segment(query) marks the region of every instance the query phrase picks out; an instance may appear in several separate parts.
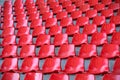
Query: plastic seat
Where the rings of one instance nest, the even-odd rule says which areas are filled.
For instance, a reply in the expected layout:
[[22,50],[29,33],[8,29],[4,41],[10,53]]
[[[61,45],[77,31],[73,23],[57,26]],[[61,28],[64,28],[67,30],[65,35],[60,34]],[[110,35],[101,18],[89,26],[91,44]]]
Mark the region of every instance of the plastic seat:
[[120,58],[117,58],[115,61],[113,68],[113,73],[118,74],[120,74]]
[[75,10],[77,11],[72,11],[71,14],[72,19],[76,19],[82,16],[82,11],[78,10],[79,11]]
[[58,46],[64,44],[68,44],[68,35],[66,34],[58,34],[56,35],[55,35],[53,44],[56,46]]
[[[91,59],[88,69],[88,72],[94,74],[100,74],[105,73],[109,71],[108,64],[108,59],[100,57],[95,57]],[[99,64],[98,65],[98,63],[99,63]]]
[[24,26],[28,26],[28,22],[25,18],[25,20],[21,20],[17,21],[16,29],[17,28],[19,28]]
[[66,1],[68,0],[64,1],[62,4],[62,7],[65,8],[72,5],[72,2],[70,1]]
[[86,73],[82,73],[84,74],[76,74],[76,76],[74,80],[90,80],[88,79],[92,80],[95,80],[95,76],[92,74]]
[[40,58],[53,57],[55,52],[54,51],[54,45],[42,45],[39,52],[38,57]]
[[56,0],[48,0],[47,3],[50,4],[52,2],[56,2]]
[[75,2],[75,6],[78,7],[80,7],[80,5],[84,5],[85,1],[83,0],[82,1],[76,0]]
[[83,26],[89,23],[89,18],[87,17],[79,17],[77,20],[76,25],[81,26]]
[[108,24],[103,24],[101,28],[101,32],[105,32],[107,34],[111,34],[115,32],[116,32],[116,28],[114,23],[110,23]]
[[82,44],[87,43],[87,35],[85,34],[81,34],[77,33],[73,35],[72,43],[75,45],[81,45]]
[[98,11],[104,10],[105,9],[105,5],[101,3],[99,4],[94,5],[94,9],[96,9]]
[[39,59],[34,57],[26,57],[28,58],[24,58],[21,66],[20,69],[21,72],[27,72],[34,71],[38,71],[39,69]]
[[56,17],[59,21],[60,20],[63,18],[67,17],[67,12],[66,11],[62,11],[58,13],[57,12]]
[[42,34],[40,34],[37,38],[36,42],[36,46],[40,46],[46,44],[50,44],[50,35]]
[[102,80],[119,80],[120,79],[120,75],[118,74],[114,74],[110,73],[112,74],[106,74],[104,75]]
[[113,44],[104,44],[102,48],[101,55],[102,57],[109,58],[113,58],[118,56],[118,58],[120,54],[119,51],[119,45]]
[[68,1],[66,0],[57,0],[60,2],[58,3],[63,3],[64,1]]
[[36,5],[39,5],[40,3],[44,3],[44,0],[36,0]]
[[25,5],[27,5],[34,2],[32,1],[34,0],[26,0],[25,3]]
[[89,4],[90,6],[94,6],[94,5],[98,4],[98,0],[89,0]]
[[75,33],[79,33],[79,26],[69,25],[68,27],[67,25],[66,33],[69,35],[74,35]]
[[79,10],[82,10],[80,11],[85,12],[89,10],[90,9],[90,5],[88,4],[83,4],[79,6]]
[[107,43],[107,37],[106,33],[94,33],[92,36],[91,43],[97,45],[101,45],[105,43]]
[[[82,58],[76,57],[70,57],[67,59],[67,63],[66,61],[64,72],[68,74],[71,74],[79,72],[83,72],[84,70],[84,60]],[[74,64],[73,65],[73,63],[74,63]]]
[[57,6],[53,8],[53,13],[56,14],[62,11],[62,6]]
[[45,27],[50,27],[56,25],[57,25],[57,19],[55,18],[49,18],[46,20]]
[[8,20],[13,20],[13,14],[9,14],[3,17],[5,18],[2,19],[3,21]]
[[51,12],[45,12],[42,16],[42,20],[47,20],[48,18],[52,18],[53,17],[53,13]]
[[22,47],[20,52],[20,56],[21,58],[30,57],[34,57],[35,55],[35,45],[25,45],[23,46]]
[[67,16],[66,18],[62,18],[60,22],[60,25],[63,27],[67,26],[72,24],[72,18],[70,17],[68,18]]
[[2,51],[2,56],[1,54],[2,58],[7,57],[16,57],[17,55],[17,46],[15,45],[8,45],[4,47]]
[[10,35],[5,37],[4,37],[2,42],[2,46],[11,45],[17,44],[16,43],[16,36],[14,35]]
[[39,13],[37,12],[35,13],[31,13],[29,16],[28,21],[32,21],[36,19],[39,19]]
[[97,28],[96,24],[88,24],[84,26],[83,31],[82,33],[90,35],[96,33],[97,32]]
[[31,5],[31,8],[27,8],[27,15],[31,15],[32,14],[37,13],[37,8],[36,7],[32,7]]
[[101,15],[106,17],[110,17],[113,16],[113,10],[111,9],[104,9],[103,11],[102,9]]
[[44,13],[49,12],[50,8],[46,6],[44,6],[40,8],[40,14],[46,14]]
[[28,72],[30,73],[26,73],[25,76],[24,80],[29,80],[27,79],[32,80],[42,80],[42,73],[35,72],[37,73],[33,72]]
[[3,75],[1,79],[2,80],[15,80],[13,79],[18,80],[20,79],[20,77],[19,73],[9,72],[5,72],[7,73],[3,73]]
[[90,58],[94,56],[97,56],[96,47],[96,45],[88,44],[83,44],[81,47],[79,54],[79,57],[84,58]]
[[51,35],[55,35],[63,33],[62,32],[62,27],[60,26],[53,26],[51,28],[50,26],[49,34]]
[[111,42],[112,44],[116,44],[120,45],[120,32],[116,32],[114,33],[113,33]]
[[97,16],[93,18],[93,22],[92,23],[97,25],[101,25],[105,23],[106,19],[105,20],[105,16]]
[[16,17],[15,21],[19,21],[27,19],[26,18],[26,14],[18,12],[20,13],[18,15],[16,12]]
[[111,3],[108,7],[109,9],[118,10],[120,7],[119,3]]
[[17,71],[18,69],[18,59],[16,58],[5,58],[2,63],[1,68],[2,73],[3,72],[12,71]]
[[12,27],[10,27],[3,29],[2,34],[1,36],[4,37],[11,35],[14,35],[14,30],[16,30]]
[[20,36],[20,38],[18,44],[19,46],[23,46],[28,44],[32,44],[32,35],[24,35]]
[[112,16],[110,19],[110,23],[115,23],[113,24],[119,25],[120,23],[120,16]]
[[54,1],[56,2],[51,2],[50,5],[51,10],[52,9],[57,6],[59,6],[59,2]]
[[30,28],[34,28],[38,26],[41,26],[42,24],[42,20],[40,19],[36,19],[32,20],[30,27]]
[[8,27],[13,27],[13,20],[4,20],[3,23],[2,28],[4,29]]
[[46,58],[44,63],[42,67],[43,74],[44,73],[46,73],[57,72],[61,70],[60,65],[60,58],[59,58],[53,57],[55,58]]
[[50,80],[69,80],[69,76],[67,74],[63,73],[57,74],[59,73],[55,73],[51,74],[51,75],[49,79]]
[[74,49],[75,51],[74,44],[64,44],[62,45],[61,45],[59,50],[58,53],[58,57],[61,58],[66,58],[71,56],[75,56],[75,52]]
[[72,5],[71,6],[67,6],[66,9],[67,12],[70,13],[76,10],[76,6]]
[[95,17],[96,15],[97,17],[97,10],[90,10],[86,11],[86,12],[85,16],[91,18]]
[[106,5],[108,5],[112,3],[112,0],[102,0],[102,3]]
[[41,34],[45,34],[45,27],[41,26],[37,26],[39,27],[36,27],[33,29],[32,36],[39,36]]
[[21,27],[18,29],[17,36],[20,36],[30,34],[30,28],[28,27]]

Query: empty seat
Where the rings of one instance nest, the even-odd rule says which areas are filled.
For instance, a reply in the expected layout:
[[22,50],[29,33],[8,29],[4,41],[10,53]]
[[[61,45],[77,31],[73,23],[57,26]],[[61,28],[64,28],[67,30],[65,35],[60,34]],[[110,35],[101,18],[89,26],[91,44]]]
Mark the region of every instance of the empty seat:
[[54,45],[42,45],[39,52],[38,57],[40,58],[53,57],[54,57],[54,52],[55,54],[54,49]]
[[20,53],[20,56],[21,58],[30,57],[30,56],[33,57],[35,56],[35,45],[26,45],[22,46]]
[[67,26],[72,24],[72,18],[70,17],[65,17],[67,18],[62,18],[60,22],[60,25],[63,27]]
[[64,44],[62,45],[61,45],[59,50],[58,53],[58,57],[61,58],[66,58],[71,56],[75,56],[75,52],[74,49],[75,51],[74,44]]
[[21,72],[27,72],[34,71],[38,71],[39,69],[39,59],[34,57],[26,57],[28,58],[24,58],[21,66],[20,69]]
[[120,45],[120,32],[117,32],[113,33],[111,41],[111,43]]
[[42,67],[43,74],[44,73],[46,73],[57,72],[61,70],[60,65],[60,58],[59,58],[53,57],[55,58],[46,58],[44,63]]
[[103,57],[108,58],[112,58],[116,57],[120,55],[119,50],[119,45],[115,44],[104,44],[102,48],[101,55]]
[[55,18],[49,18],[46,20],[45,27],[50,27],[56,25],[57,25],[57,19]]
[[79,72],[83,72],[84,70],[84,62],[83,58],[75,57],[69,57],[67,60],[67,61],[65,65],[64,72],[68,74],[78,73]]
[[17,55],[17,46],[15,45],[7,45],[6,47],[5,45],[2,51],[2,55],[0,55],[4,58],[5,57],[16,57]]
[[16,36],[14,35],[11,35],[4,37],[2,41],[2,45],[4,46],[8,45],[12,45],[16,44]]
[[30,28],[28,27],[21,27],[18,29],[17,36],[20,36],[30,34]]
[[30,28],[34,28],[38,26],[41,26],[42,24],[42,20],[40,19],[36,19],[32,20],[30,27]]
[[3,37],[11,35],[14,35],[14,30],[16,30],[12,27],[8,27],[8,28],[3,29],[1,37],[2,36]]
[[87,36],[88,35],[84,34],[77,33],[73,35],[72,43],[75,45],[80,45],[86,43],[87,43]]
[[96,47],[96,45],[88,44],[83,44],[81,47],[79,54],[79,57],[84,58],[89,58],[95,56],[97,56]]
[[90,35],[96,33],[97,31],[97,25],[95,24],[88,24],[84,26],[83,31],[82,33]]
[[40,34],[37,38],[36,42],[36,46],[40,46],[46,44],[50,44],[50,35],[42,34]]
[[107,24],[103,24],[101,28],[101,32],[105,32],[107,34],[111,34],[115,32],[116,32],[116,28],[114,23],[109,23]]
[[100,74],[105,73],[109,71],[108,64],[108,59],[101,57],[95,57],[91,59],[88,69],[88,72],[94,74]]
[[92,80],[95,80],[95,76],[92,74],[86,73],[82,73],[84,74],[76,74],[76,76],[74,80],[90,80],[88,79]]
[[118,74],[114,74],[110,73],[112,74],[105,74],[102,79],[103,80],[119,80],[120,79],[120,75]]
[[15,80],[13,79],[18,80],[20,79],[20,77],[19,73],[11,72],[5,72],[7,73],[3,73],[3,75],[1,79],[2,80]]
[[57,46],[64,44],[68,44],[68,35],[66,34],[58,34],[56,35],[55,35],[53,43],[56,47]]
[[120,58],[116,58],[113,68],[113,73],[118,74],[120,74]]
[[18,59],[16,58],[5,58],[2,63],[1,68],[2,73],[3,72],[10,71],[17,71],[18,69]]
[[53,75],[52,73],[49,79],[50,80],[69,80],[69,76],[68,75],[64,73],[59,73],[61,74],[57,73],[53,73]]
[[74,35],[75,33],[79,33],[79,26],[69,25],[68,27],[67,25],[66,33],[69,35]]
[[25,80],[29,80],[27,79],[32,80],[42,80],[42,76],[43,78],[42,73],[38,72],[28,72],[30,73],[26,73],[24,79]]
[[89,23],[89,18],[87,17],[79,17],[77,20],[76,25],[81,26],[83,26]]
[[36,36],[35,37],[40,35],[41,34],[45,34],[45,27],[43,26],[39,26],[37,27],[36,27],[33,29],[32,36]]
[[101,45],[105,43],[107,43],[107,37],[106,33],[94,33],[92,36],[91,43],[97,45]]
[[23,46],[28,44],[32,44],[32,35],[26,34],[28,35],[24,35],[20,36],[20,38],[18,44],[19,46]]
[[60,26],[56,26],[58,25],[50,27],[49,34],[54,36],[55,35],[63,33],[62,32],[62,27]]

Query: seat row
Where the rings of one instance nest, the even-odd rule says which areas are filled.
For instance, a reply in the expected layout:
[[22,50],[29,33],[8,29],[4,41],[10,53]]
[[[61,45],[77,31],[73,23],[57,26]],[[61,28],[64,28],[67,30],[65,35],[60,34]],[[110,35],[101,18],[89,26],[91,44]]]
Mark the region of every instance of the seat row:
[[[40,35],[41,34],[47,34],[47,33],[52,36],[54,36],[58,34],[62,34],[63,33],[63,29],[67,29],[65,31],[66,34],[68,34],[68,36],[71,36],[75,34],[76,33],[80,33],[80,31],[81,31],[79,26],[70,25],[66,27],[56,26],[58,25],[50,27],[49,29],[43,26],[37,26],[37,23],[36,26],[32,27],[33,26],[29,27],[25,26],[27,27],[23,26],[25,27],[19,27],[18,30],[15,29],[14,27],[8,27],[3,29],[2,32],[1,37],[5,37],[10,35],[14,35],[16,30],[17,32],[16,35],[17,37],[18,35],[18,37],[23,35],[30,34],[30,30],[34,30],[32,32],[32,36],[35,37]],[[107,24],[103,24],[101,28],[101,32],[100,30],[101,33],[112,34],[116,32],[116,28],[115,24],[111,23]],[[89,35],[91,35],[98,32],[97,28],[100,28],[96,26],[98,25],[92,24],[87,24],[89,25],[85,25],[83,28],[83,31],[81,33]],[[45,30],[49,30],[48,32]],[[31,24],[32,26],[32,23]],[[32,28],[34,29],[31,29]]]
[[[92,74],[101,74],[111,72],[109,69],[109,60],[107,58],[99,57],[94,57],[90,59],[90,63],[88,67],[88,70],[85,70],[84,61],[84,59],[79,57],[70,57],[66,59],[66,62],[64,67],[61,63],[61,59],[59,57],[47,58],[45,60],[43,64],[43,65],[39,63],[43,63],[39,61],[39,58],[33,57],[26,57],[28,58],[24,58],[21,64],[21,66],[19,66],[20,64],[18,66],[18,58],[5,58],[2,63],[0,71],[2,72],[13,71],[23,73],[34,71],[36,72],[39,71],[43,73],[59,72],[63,72],[67,74],[72,74],[80,72],[88,72]],[[120,63],[119,65],[120,61],[120,58],[116,58],[112,71],[112,73],[119,74],[120,74]]]
[[[29,80],[27,79],[32,80],[43,80],[44,79],[43,75],[44,76],[42,73],[38,73],[30,72],[28,73],[26,73],[24,77],[24,80]],[[70,80],[70,76],[64,73],[53,73],[49,76],[51,77],[47,80]],[[96,80],[94,75],[93,74],[85,73],[83,74],[76,74],[74,80],[90,80],[88,79],[92,80]],[[10,80],[15,78],[17,80],[21,79],[20,76],[20,74],[18,73],[14,73],[6,72],[8,73],[4,73],[1,80]],[[120,77],[120,75],[118,74],[114,74],[110,73],[112,74],[105,74],[102,79],[103,80],[118,80]]]
[[[17,44],[18,46],[22,46],[26,45],[35,44],[36,46],[40,46],[46,44],[52,44],[56,46],[61,46],[59,45],[71,43],[75,45],[77,45],[75,46],[80,45],[85,43],[89,43],[88,40],[87,34],[83,34],[77,33],[75,34],[74,34],[72,38],[72,42],[69,41],[68,39],[68,35],[66,34],[58,34],[53,37],[52,37],[49,35],[45,34],[41,34],[36,38],[35,39],[37,40],[33,40],[32,35],[27,34],[25,35],[20,36],[20,38],[16,38],[16,36],[14,35],[10,35],[3,38],[2,37],[2,41],[1,45],[4,46],[9,45],[13,45]],[[93,44],[98,45],[102,45],[106,43],[108,43],[107,38],[107,37],[106,33],[94,33],[92,36],[90,43]],[[119,46],[120,42],[120,38],[119,35],[120,37],[120,32],[117,32],[113,34],[111,40],[110,44],[111,43],[114,44],[118,44]],[[52,39],[54,40],[51,40]]]
[[[74,50],[76,49],[74,44],[64,44],[59,47],[55,47],[54,45],[42,45],[40,48],[40,49],[36,47],[34,46],[36,45],[26,45],[21,47],[19,53],[18,52],[19,49],[18,48],[16,45],[10,45],[3,47],[2,53],[0,57],[2,58],[11,57],[16,57],[23,58],[30,57],[34,57],[36,56],[42,59],[43,58],[52,57],[56,56],[60,58],[67,58],[71,56],[75,56],[77,52]],[[119,45],[115,44],[104,44],[102,48],[101,53],[99,56],[107,58],[111,58],[120,57]],[[78,56],[82,58],[90,58],[96,56],[98,56],[97,52],[97,48],[96,45],[90,44],[85,44],[81,45],[81,47],[78,53],[79,53]],[[58,52],[56,52],[56,48],[60,48],[58,50]],[[37,49],[38,51],[35,50]]]

